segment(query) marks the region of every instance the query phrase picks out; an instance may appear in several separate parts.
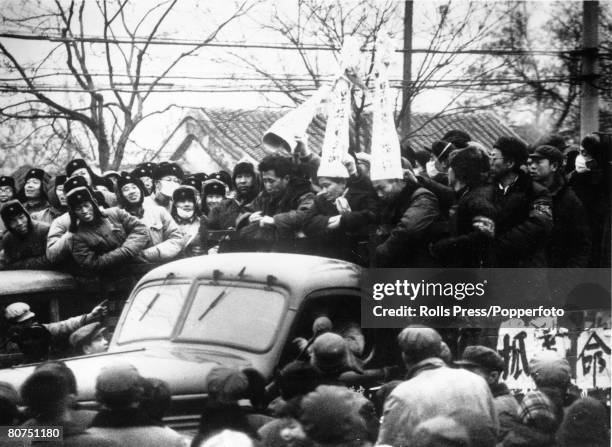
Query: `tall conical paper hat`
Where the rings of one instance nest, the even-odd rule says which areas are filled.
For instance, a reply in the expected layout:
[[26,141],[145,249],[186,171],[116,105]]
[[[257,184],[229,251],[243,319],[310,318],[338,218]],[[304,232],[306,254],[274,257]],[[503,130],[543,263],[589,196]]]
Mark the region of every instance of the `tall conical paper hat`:
[[352,81],[358,79],[356,60],[359,56],[359,45],[354,37],[346,37],[341,52],[340,72],[332,90],[328,110],[324,141],[322,148],[320,166],[317,173],[317,177],[325,177],[348,178],[349,174],[342,162],[343,157],[348,154],[349,142],[349,120],[351,112],[351,87]]
[[394,121],[393,104],[387,73],[393,51],[389,39],[381,38],[379,43],[374,70],[374,91],[372,119],[371,158],[370,177],[372,181],[379,180],[403,179],[403,172],[401,162],[401,156],[400,145]]
[[264,133],[263,142],[273,146],[278,145],[276,140],[280,139],[288,144],[292,154],[297,146],[296,137],[304,135],[313,118],[317,112],[320,103],[328,97],[331,90],[330,85],[324,84],[314,94],[296,108],[290,111],[274,122],[270,128]]

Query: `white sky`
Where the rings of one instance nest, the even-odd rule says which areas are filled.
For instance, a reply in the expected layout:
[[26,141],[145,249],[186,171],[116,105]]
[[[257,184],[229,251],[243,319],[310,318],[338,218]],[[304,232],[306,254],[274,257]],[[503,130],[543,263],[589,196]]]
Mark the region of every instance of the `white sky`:
[[[211,20],[219,22],[230,14],[234,6],[233,0],[221,1],[180,0],[157,36],[197,40],[205,38],[211,28]],[[145,113],[162,109],[170,104],[191,107],[213,106],[235,108],[274,107],[278,105],[267,101],[260,93],[154,93],[145,105]],[[266,0],[255,8],[250,15],[233,22],[218,36],[218,40],[257,43],[262,42],[277,43],[282,41],[277,34],[262,29],[261,24],[268,22],[272,8],[277,8],[282,15],[297,17],[296,1]],[[231,58],[223,49],[208,47],[199,50],[197,54],[182,61],[169,75],[176,76],[211,76],[228,77],[234,74],[249,73],[248,69],[228,62]],[[180,109],[173,109],[163,115],[153,117],[142,123],[131,136],[141,146],[157,148],[187,112]],[[295,74],[304,74],[303,66],[295,52],[279,50],[238,49],[232,50],[244,57],[257,58],[272,73],[288,71]],[[37,41],[29,41],[1,38],[2,43],[26,66],[39,61],[57,44]],[[414,12],[414,48],[426,47],[432,26],[429,20],[435,7],[442,2],[416,1]],[[189,47],[169,46],[153,46],[143,68],[144,75],[156,75],[180,52]],[[413,112],[435,112],[444,107],[454,92],[438,89],[419,96],[413,105]],[[89,1],[85,10],[85,34],[102,36],[102,26],[95,2]],[[104,45],[94,44],[88,52],[90,71],[105,73]],[[53,74],[67,70],[63,52],[58,52],[40,69],[39,74]],[[330,74],[336,71],[332,52],[317,52],[321,74]],[[127,12],[128,20],[136,20],[154,3],[147,0],[139,0]],[[177,88],[191,86],[200,87],[220,81],[207,80],[168,79]],[[86,96],[77,94],[49,93],[62,104],[79,104]],[[76,81],[72,77],[56,75],[41,82],[61,86],[74,86]],[[23,2],[3,0],[0,5],[8,16],[12,8],[20,9],[13,14],[22,14]],[[399,2],[396,20],[397,42],[401,45],[401,23],[403,15],[403,2]],[[29,11],[38,12],[44,7],[53,7],[53,2],[29,2],[26,7]],[[396,78],[401,76],[402,55],[396,52],[392,70]],[[453,10],[459,14],[467,3],[461,0],[453,3]],[[1,24],[3,31],[25,31],[12,25]],[[113,53],[113,61],[119,74],[121,65],[118,53]],[[10,73],[0,68],[1,77],[18,77],[17,73]],[[276,97],[277,102],[288,104],[283,95]],[[538,3],[537,8],[546,11],[547,3]],[[414,55],[412,64],[417,66],[420,55]],[[535,24],[546,15],[538,14],[534,19]],[[108,79],[96,78],[104,85],[108,85]],[[104,92],[106,98],[112,98],[111,92]],[[142,35],[151,27],[144,25]],[[119,28],[117,35],[124,35]]]

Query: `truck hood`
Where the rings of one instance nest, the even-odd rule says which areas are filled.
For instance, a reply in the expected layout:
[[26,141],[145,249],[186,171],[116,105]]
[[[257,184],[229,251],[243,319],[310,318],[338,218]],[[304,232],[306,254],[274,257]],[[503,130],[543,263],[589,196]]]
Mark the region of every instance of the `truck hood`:
[[[174,350],[147,348],[143,348],[110,352],[87,356],[61,359],[75,373],[77,384],[79,401],[95,401],[95,384],[97,376],[102,368],[117,362],[127,362],[136,367],[142,376],[160,379],[166,381],[170,387],[173,396],[199,394],[205,393],[206,380],[209,373],[214,367],[220,365],[242,368],[250,365],[246,360],[236,357],[228,357],[220,353],[197,350],[183,349],[178,348]],[[26,379],[34,370],[37,365],[9,367],[0,371],[0,381],[11,383],[18,391]]]

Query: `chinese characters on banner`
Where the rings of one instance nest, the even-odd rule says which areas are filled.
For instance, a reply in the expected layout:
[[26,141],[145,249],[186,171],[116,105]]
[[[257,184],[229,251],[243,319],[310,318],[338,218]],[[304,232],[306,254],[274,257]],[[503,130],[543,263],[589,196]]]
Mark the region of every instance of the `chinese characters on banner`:
[[569,329],[558,325],[552,320],[548,321],[544,319],[534,320],[524,325],[516,324],[516,321],[506,325],[502,324],[499,331],[497,349],[504,360],[505,368],[502,374],[502,379],[510,388],[527,390],[535,388],[529,373],[528,361],[538,352],[548,350],[556,351],[560,356],[567,358],[572,368],[574,382],[580,389],[585,390],[597,388],[610,388],[611,380],[610,360],[611,354],[611,343],[610,320],[608,315],[606,324],[600,327],[589,329]]

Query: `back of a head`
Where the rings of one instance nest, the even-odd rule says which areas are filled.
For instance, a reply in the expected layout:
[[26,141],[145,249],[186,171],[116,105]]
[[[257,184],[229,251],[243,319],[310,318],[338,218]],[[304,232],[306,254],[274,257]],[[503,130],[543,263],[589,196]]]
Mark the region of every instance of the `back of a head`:
[[494,447],[496,444],[496,430],[494,425],[491,421],[479,414],[467,409],[463,409],[445,416],[440,415],[422,422],[414,429],[411,446],[418,447]]
[[609,420],[605,406],[599,401],[593,398],[583,398],[576,401],[568,408],[561,425],[557,433],[557,439],[560,447],[602,447],[610,445],[610,435]]
[[466,148],[453,152],[450,157],[449,163],[456,178],[468,186],[475,186],[483,182],[484,176],[489,170],[489,159],[487,155],[483,153],[480,149],[474,146],[468,146]]
[[293,173],[294,167],[292,162],[290,158],[284,156],[278,155],[268,155],[261,161],[258,167],[260,174],[269,171],[274,171],[275,176],[281,178],[285,176],[289,176]]
[[46,370],[50,371],[54,371],[63,376],[68,383],[70,388],[70,392],[76,395],[78,391],[77,388],[76,378],[73,371],[62,361],[49,361],[38,365],[35,369],[35,371],[42,371]]
[[421,326],[415,326],[411,325],[402,330],[398,336],[398,344],[404,357],[412,363],[417,363],[428,358],[435,357],[439,358],[442,352],[442,339],[438,332],[432,328]]
[[71,392],[69,383],[63,375],[57,371],[48,369],[33,372],[26,380],[21,387],[21,395],[24,402],[28,408],[30,413],[39,417],[51,416],[50,412],[57,413],[60,408],[68,403],[67,398]]
[[248,378],[243,372],[236,369],[220,366],[212,369],[208,374],[206,388],[210,398],[218,401],[222,403],[233,403],[247,396],[249,389],[249,382]]
[[254,447],[255,444],[251,438],[242,432],[229,430],[223,430],[200,443],[198,447]]
[[333,445],[358,441],[375,440],[377,428],[377,419],[373,404],[360,394],[346,388],[337,386],[320,386],[313,392],[304,397],[301,404],[302,410],[300,421],[308,437],[318,444]]
[[447,132],[442,138],[443,141],[451,142],[455,147],[459,149],[467,147],[468,143],[472,140],[471,136],[467,133],[461,130],[454,129]]
[[529,367],[530,373],[537,387],[550,387],[562,389],[566,389],[570,382],[571,376],[571,368],[567,360],[554,351],[543,351],[536,354],[529,362]]
[[96,380],[96,398],[99,402],[112,409],[120,409],[129,407],[139,402],[143,392],[142,379],[137,369],[131,364],[124,362],[119,362],[102,368]]
[[9,382],[0,382],[0,425],[4,425],[6,426],[13,425],[20,415],[18,407],[19,399],[19,395],[16,389]]
[[146,412],[151,418],[157,421],[162,421],[164,416],[169,408],[171,403],[171,391],[167,383],[162,380],[154,378],[142,378],[143,392],[140,402],[140,408]]
[[514,171],[517,172],[520,170],[520,166],[526,164],[528,156],[527,144],[521,139],[511,136],[500,136],[493,145],[493,147],[499,149],[504,159],[510,159],[514,161]]

